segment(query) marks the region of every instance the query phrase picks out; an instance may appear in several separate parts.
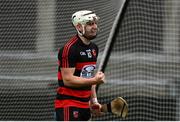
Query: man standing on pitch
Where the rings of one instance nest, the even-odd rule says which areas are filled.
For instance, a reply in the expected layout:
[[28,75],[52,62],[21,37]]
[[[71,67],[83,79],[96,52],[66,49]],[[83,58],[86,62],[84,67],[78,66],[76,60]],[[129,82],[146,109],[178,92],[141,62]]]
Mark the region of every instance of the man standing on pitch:
[[58,70],[58,82],[59,86],[57,90],[57,94],[55,102],[56,120],[61,121],[86,121],[90,119],[91,115],[91,109],[90,111],[91,106],[99,106],[98,109],[92,109],[92,113],[96,115],[101,115],[101,110],[100,112],[101,105],[98,103],[96,94],[95,87],[98,84],[104,83],[105,79],[104,73],[98,71],[94,76],[94,71],[96,67],[96,63],[98,54],[98,49],[97,45],[90,41],[96,37],[98,29],[97,24],[99,18],[93,11],[85,10],[80,11],[76,12],[72,15],[72,21],[73,25],[77,31],[77,34],[70,39],[59,51],[58,56],[59,65]]

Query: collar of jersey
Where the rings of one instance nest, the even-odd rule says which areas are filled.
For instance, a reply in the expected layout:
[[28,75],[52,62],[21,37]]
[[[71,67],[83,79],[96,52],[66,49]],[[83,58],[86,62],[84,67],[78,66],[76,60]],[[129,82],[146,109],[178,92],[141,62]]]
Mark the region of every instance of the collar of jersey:
[[88,47],[91,45],[91,41],[89,45],[84,44],[83,42],[78,35],[76,35],[78,39],[78,42],[81,46]]

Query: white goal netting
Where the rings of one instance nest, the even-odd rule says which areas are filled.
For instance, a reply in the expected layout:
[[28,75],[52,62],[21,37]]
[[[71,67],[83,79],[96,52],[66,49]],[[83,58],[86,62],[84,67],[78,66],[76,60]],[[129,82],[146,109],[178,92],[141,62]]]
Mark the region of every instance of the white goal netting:
[[[108,80],[107,84],[103,85],[99,90],[99,95],[104,103],[111,100],[115,97],[119,96],[123,96],[127,100],[129,104],[129,114],[128,118],[122,120],[163,120],[165,121],[170,120],[179,120],[180,114],[180,106],[179,102],[180,94],[180,35],[180,2],[177,0],[155,0],[151,1],[147,0],[129,0],[125,9],[123,13],[123,17],[118,30],[116,34],[116,37],[111,55],[105,71]],[[113,115],[109,115],[102,119],[104,120],[108,119],[111,120],[121,120]]]

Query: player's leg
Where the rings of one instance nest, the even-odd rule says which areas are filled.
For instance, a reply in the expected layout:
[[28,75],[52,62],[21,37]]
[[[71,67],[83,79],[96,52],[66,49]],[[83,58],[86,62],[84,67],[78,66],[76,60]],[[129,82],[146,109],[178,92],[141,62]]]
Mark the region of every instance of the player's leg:
[[56,121],[78,121],[78,118],[73,118],[71,114],[72,110],[72,108],[70,107],[66,107],[62,108],[58,108],[54,111],[56,111]]
[[64,108],[57,108],[55,111],[55,120],[58,121],[64,121]]
[[90,109],[86,108],[88,109],[73,107],[66,107],[64,108],[60,108],[56,109],[56,121],[86,121],[90,119],[91,118]]
[[91,117],[90,109],[88,108],[84,108],[70,107],[69,112],[69,121],[88,121]]
[[87,121],[91,119],[91,112],[89,108],[79,108],[80,114],[80,121]]

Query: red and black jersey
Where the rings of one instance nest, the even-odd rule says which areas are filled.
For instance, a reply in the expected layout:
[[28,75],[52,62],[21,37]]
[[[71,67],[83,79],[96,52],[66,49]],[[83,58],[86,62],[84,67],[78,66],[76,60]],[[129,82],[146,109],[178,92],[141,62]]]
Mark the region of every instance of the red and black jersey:
[[59,86],[57,90],[57,96],[55,102],[55,108],[61,108],[66,107],[73,106],[81,108],[89,108],[89,102],[91,95],[91,86],[87,87],[82,87],[76,88],[65,86],[63,82],[60,68],[75,68],[75,70],[74,75],[77,76],[86,78],[90,78],[94,76],[94,70],[96,66],[96,64],[98,53],[98,49],[97,45],[92,42],[88,45],[85,45],[79,37],[78,35],[77,35],[73,37],[59,50],[58,57],[59,66],[58,69],[58,82]]

